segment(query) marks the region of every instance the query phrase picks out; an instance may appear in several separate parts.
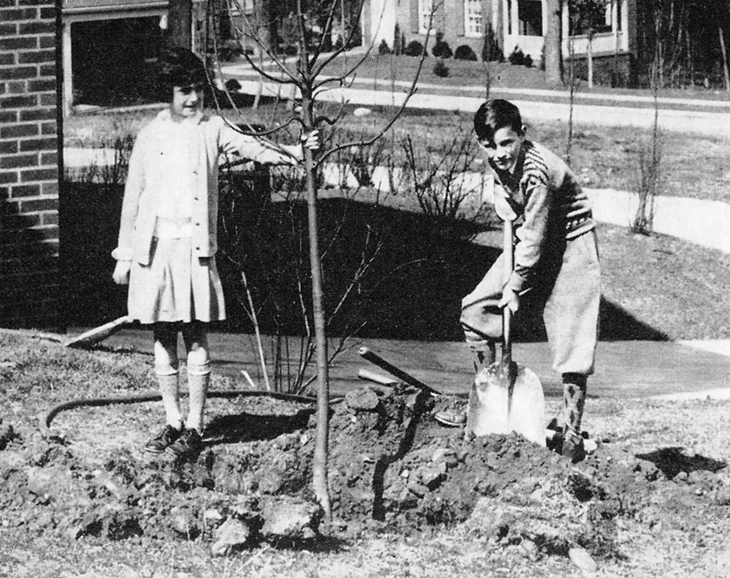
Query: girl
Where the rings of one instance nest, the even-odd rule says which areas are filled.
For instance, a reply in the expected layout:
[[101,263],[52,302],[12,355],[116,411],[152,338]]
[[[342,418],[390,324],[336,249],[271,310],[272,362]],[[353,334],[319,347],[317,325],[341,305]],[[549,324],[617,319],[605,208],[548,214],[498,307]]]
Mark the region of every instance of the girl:
[[[303,157],[300,146],[279,146],[238,132],[218,116],[209,116],[203,113],[202,92],[206,82],[206,72],[202,61],[189,50],[172,47],[158,61],[160,85],[171,105],[140,131],[131,155],[123,202],[118,244],[112,255],[117,261],[113,276],[117,284],[128,284],[128,315],[141,323],[153,325],[155,370],[166,415],[166,427],[144,447],[151,453],[167,452],[178,458],[196,453],[202,446],[203,417],[210,372],[210,361],[207,334],[208,323],[226,319],[224,297],[216,266],[218,203],[218,163],[220,154],[235,154],[261,163],[276,164],[297,164]],[[179,399],[177,343],[178,332],[182,333],[186,350],[189,393],[189,413],[184,421]],[[314,151],[320,145],[315,131],[302,140],[303,145]]]

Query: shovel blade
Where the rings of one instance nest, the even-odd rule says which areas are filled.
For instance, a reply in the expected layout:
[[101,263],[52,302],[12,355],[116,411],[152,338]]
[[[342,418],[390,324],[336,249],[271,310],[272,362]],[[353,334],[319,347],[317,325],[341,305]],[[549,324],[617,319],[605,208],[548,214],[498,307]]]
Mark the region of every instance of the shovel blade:
[[546,446],[544,395],[542,386],[536,374],[528,368],[518,365],[513,385],[510,385],[510,380],[495,364],[479,372],[475,378],[470,391],[467,418],[466,431],[478,436],[516,432],[538,445]]

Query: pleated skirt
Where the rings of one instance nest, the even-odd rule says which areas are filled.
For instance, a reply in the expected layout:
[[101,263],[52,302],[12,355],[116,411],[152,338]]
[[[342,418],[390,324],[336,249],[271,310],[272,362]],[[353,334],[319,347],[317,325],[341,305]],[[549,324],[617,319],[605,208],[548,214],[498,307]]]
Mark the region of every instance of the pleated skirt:
[[226,318],[224,297],[221,283],[214,258],[198,258],[193,255],[190,237],[153,239],[151,265],[145,266],[133,261],[131,266],[128,299],[128,312],[131,317],[143,324],[151,324],[157,322],[186,322],[196,321],[207,322],[220,321]]

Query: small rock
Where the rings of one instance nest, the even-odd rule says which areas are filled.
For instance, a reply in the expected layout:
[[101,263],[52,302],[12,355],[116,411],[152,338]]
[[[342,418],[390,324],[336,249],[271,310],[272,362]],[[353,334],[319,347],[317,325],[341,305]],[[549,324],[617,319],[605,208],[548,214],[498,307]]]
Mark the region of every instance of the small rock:
[[597,442],[593,439],[588,438],[584,440],[583,444],[585,452],[590,455],[591,454],[595,453],[598,447],[598,446]]
[[531,560],[535,560],[538,555],[538,548],[536,544],[532,540],[528,539],[523,539],[519,546],[519,551],[522,556]]
[[580,547],[574,547],[569,550],[569,557],[573,564],[586,573],[592,573],[597,571],[597,564],[586,550]]
[[265,522],[261,531],[265,537],[272,537],[296,539],[301,538],[311,538],[315,535],[323,516],[323,510],[319,504],[291,497],[279,496],[266,500],[261,511]]
[[380,403],[379,396],[374,391],[367,389],[361,389],[354,391],[348,392],[345,397],[345,401],[349,407],[355,410],[366,411],[373,411],[377,409]]
[[233,518],[228,518],[218,529],[215,534],[215,541],[211,548],[211,553],[215,556],[219,556],[226,555],[232,548],[244,545],[248,541],[251,534],[250,528],[244,521]]
[[364,107],[359,107],[354,110],[353,114],[357,117],[362,117],[371,114],[372,110],[368,108]]

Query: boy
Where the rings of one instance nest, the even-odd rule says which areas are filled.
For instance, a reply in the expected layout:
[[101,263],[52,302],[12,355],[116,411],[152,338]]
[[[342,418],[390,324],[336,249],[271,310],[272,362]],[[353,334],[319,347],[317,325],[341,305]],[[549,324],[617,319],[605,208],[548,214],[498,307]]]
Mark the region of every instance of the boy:
[[[558,157],[540,145],[526,139],[519,108],[506,100],[496,99],[484,103],[474,116],[474,128],[480,145],[486,153],[495,181],[495,208],[500,218],[515,220],[514,270],[505,286],[503,279],[503,255],[496,261],[479,284],[462,302],[461,324],[469,347],[474,353],[474,364],[477,371],[495,361],[495,341],[502,338],[502,307],[508,307],[514,313],[525,303],[532,301],[542,308],[549,342],[554,354],[554,369],[562,375],[564,394],[562,454],[575,463],[584,457],[581,427],[588,377],[594,370],[594,357],[597,339],[600,296],[600,272],[594,222],[589,201],[570,168]],[[442,412],[435,418],[446,425],[461,425],[466,420],[464,415]]]

